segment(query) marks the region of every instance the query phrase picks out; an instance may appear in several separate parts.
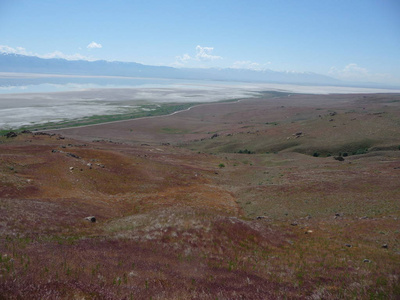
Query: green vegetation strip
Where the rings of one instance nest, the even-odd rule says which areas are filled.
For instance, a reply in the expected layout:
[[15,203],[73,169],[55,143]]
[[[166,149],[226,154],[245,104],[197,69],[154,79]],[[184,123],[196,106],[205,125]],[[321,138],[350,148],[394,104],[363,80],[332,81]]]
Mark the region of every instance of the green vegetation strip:
[[[105,123],[119,121],[148,117],[167,115],[171,114],[175,112],[185,110],[191,107],[203,104],[212,104],[209,102],[193,102],[189,103],[163,103],[157,104],[153,103],[149,104],[143,104],[139,107],[132,108],[129,112],[90,116],[78,119],[72,119],[56,122],[49,122],[41,124],[35,124],[14,128],[0,129],[0,135],[4,135],[11,131],[25,131],[23,130],[38,131],[73,127],[75,127]],[[259,92],[259,96],[253,98],[263,98],[286,97],[290,94],[282,92],[265,91]],[[248,98],[237,98],[233,99],[225,100],[211,103],[224,103],[235,102]]]
[[81,119],[74,119],[57,122],[49,122],[42,124],[37,124],[25,126],[16,129],[0,129],[0,135],[4,135],[13,130],[23,131],[24,130],[36,131],[54,129],[91,125],[126,120],[148,117],[167,115],[179,111],[187,109],[196,105],[203,104],[205,103],[164,103],[162,104],[150,104],[142,105],[138,108],[133,109],[129,112],[117,114],[97,115],[85,117]]

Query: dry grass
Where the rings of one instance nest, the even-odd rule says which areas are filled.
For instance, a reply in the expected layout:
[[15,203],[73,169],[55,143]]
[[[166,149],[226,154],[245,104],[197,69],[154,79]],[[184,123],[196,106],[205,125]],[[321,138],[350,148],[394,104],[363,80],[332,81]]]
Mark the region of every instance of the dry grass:
[[[317,96],[299,95],[288,98],[259,99],[237,103],[201,107],[154,122],[140,120],[138,128],[147,128],[146,134],[132,140],[124,134],[115,137],[127,143],[88,142],[93,135],[108,139],[107,130],[102,137],[95,128],[87,136],[83,128],[81,141],[58,136],[24,134],[14,138],[0,138],[0,299],[338,299],[396,299],[400,297],[400,201],[400,140],[398,95],[345,95]],[[348,155],[342,163],[325,154],[356,150],[360,147],[368,147],[368,154]],[[164,128],[179,128],[190,133],[172,133]],[[83,218],[94,214],[98,221],[92,224]],[[257,154],[233,153],[247,148]],[[76,128],[62,133],[76,135]],[[297,139],[293,134],[300,131],[304,133]],[[321,152],[319,158],[311,155],[316,151]],[[168,140],[172,145],[160,145]]]

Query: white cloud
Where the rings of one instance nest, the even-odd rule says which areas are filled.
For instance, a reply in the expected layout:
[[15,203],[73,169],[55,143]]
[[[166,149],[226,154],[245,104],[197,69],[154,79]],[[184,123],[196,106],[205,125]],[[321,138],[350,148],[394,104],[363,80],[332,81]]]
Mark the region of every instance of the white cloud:
[[184,54],[181,58],[182,61],[186,61],[191,59],[191,58],[188,54]]
[[215,60],[222,59],[222,56],[212,55],[212,53],[214,49],[213,47],[203,47],[199,45],[197,45],[195,49],[196,53],[192,56],[188,55],[190,54],[185,54],[181,56],[177,56],[175,57],[176,61],[172,64],[172,66],[181,67],[190,62],[207,62]]
[[174,63],[171,64],[171,66],[176,67],[183,67],[185,64],[186,63],[192,59],[191,55],[185,54],[181,56],[176,56],[175,59],[176,59]]
[[13,48],[6,45],[0,45],[0,52],[3,53],[8,53],[24,55],[30,55],[26,50],[25,48],[21,47],[19,47]]
[[247,69],[260,71],[265,70],[268,68],[266,67],[272,63],[270,62],[269,62],[262,64],[256,62],[248,61],[235,61],[231,67],[231,68],[238,69]]
[[344,80],[357,81],[373,81],[382,82],[391,79],[391,76],[387,74],[372,73],[365,68],[359,66],[355,63],[351,63],[347,65],[342,69],[339,69],[335,67],[331,67],[330,71],[327,73],[331,76]]
[[222,59],[222,57],[220,56],[213,55],[211,54],[214,49],[213,47],[203,47],[199,45],[197,45],[196,48],[196,56],[195,56],[197,60],[211,60]]
[[89,43],[87,47],[89,49],[94,49],[98,48],[96,49],[102,48],[102,45],[93,41],[92,43],[91,41],[90,45]]
[[43,54],[39,54],[27,51],[25,48],[21,47],[15,47],[15,48],[5,45],[0,45],[0,53],[21,54],[19,55],[35,56],[41,58],[47,59],[54,58],[60,58],[68,60],[86,60],[90,61],[95,59],[88,57],[87,57],[78,53],[72,54],[66,54],[60,51],[54,51],[50,53]]
[[329,72],[329,74],[333,76],[337,76],[346,79],[351,79],[364,78],[369,75],[369,73],[367,69],[360,67],[356,64],[354,63],[350,63],[342,69],[337,69],[336,67],[332,67]]

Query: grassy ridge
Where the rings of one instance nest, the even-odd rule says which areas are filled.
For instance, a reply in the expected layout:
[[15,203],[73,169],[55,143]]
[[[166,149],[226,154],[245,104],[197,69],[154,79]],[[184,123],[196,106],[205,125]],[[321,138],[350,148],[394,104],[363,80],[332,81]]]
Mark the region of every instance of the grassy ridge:
[[[58,140],[56,136],[22,134],[0,145],[0,217],[3,225],[0,235],[0,299],[73,299],[78,297],[89,299],[213,299],[217,297],[224,299],[397,299],[400,294],[399,283],[398,176],[396,160],[382,164],[379,158],[353,160],[351,164],[291,153],[269,154],[238,154],[206,155],[169,146],[128,147],[111,143],[87,143],[83,145],[67,138]],[[83,218],[94,214],[98,221],[92,224]],[[386,156],[398,160],[398,151]]]

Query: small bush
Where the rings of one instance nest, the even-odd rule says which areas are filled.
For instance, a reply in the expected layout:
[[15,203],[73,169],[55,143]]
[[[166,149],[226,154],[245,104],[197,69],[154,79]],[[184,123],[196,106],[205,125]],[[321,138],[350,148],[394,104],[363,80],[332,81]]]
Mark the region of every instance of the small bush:
[[245,150],[240,150],[236,153],[245,154],[255,154],[255,152],[247,149],[243,149]]
[[220,168],[224,168],[226,166],[222,163],[221,163],[217,166]]
[[354,154],[352,155],[356,155],[365,154],[369,151],[368,150],[367,148],[361,148],[356,151],[352,153]]
[[318,157],[321,155],[317,152],[314,152],[313,155],[314,157]]

